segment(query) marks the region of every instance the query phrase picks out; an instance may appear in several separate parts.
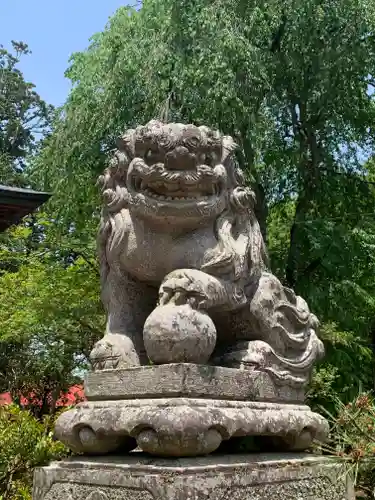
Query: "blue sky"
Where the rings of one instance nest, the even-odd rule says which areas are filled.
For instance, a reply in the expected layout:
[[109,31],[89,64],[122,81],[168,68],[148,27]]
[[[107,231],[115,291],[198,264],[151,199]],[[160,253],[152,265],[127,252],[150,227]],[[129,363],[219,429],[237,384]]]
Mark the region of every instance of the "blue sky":
[[24,58],[20,66],[27,80],[33,82],[42,98],[51,104],[60,105],[65,101],[70,89],[70,81],[64,78],[64,73],[68,65],[69,58],[72,53],[86,48],[89,42],[89,38],[95,33],[103,30],[110,16],[120,7],[129,3],[123,0],[0,0],[0,43],[9,49],[11,39],[26,42],[33,53]]

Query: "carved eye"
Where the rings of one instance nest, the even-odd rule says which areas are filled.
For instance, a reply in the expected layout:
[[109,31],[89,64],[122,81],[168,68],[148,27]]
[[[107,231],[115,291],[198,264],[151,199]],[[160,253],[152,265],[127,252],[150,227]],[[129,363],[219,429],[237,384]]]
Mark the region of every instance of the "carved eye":
[[157,162],[159,157],[160,157],[160,154],[158,150],[155,150],[151,148],[147,150],[145,155],[144,157],[146,162],[149,163],[153,163]]
[[184,140],[184,144],[189,147],[192,148],[196,148],[199,146],[200,142],[198,138],[193,136]]
[[204,153],[200,155],[200,159],[201,163],[209,166],[213,166],[215,163],[215,157],[213,153],[209,152],[208,153]]

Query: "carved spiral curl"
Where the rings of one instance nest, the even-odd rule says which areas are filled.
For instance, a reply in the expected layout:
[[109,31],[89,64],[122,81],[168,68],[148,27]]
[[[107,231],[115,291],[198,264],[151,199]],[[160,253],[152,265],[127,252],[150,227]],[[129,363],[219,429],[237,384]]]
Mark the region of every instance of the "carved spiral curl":
[[204,270],[214,274],[225,269],[232,273],[235,280],[242,279],[249,281],[259,276],[262,270],[267,267],[268,257],[259,224],[256,218],[254,208],[256,201],[255,193],[249,188],[245,186],[245,178],[235,159],[234,154],[237,146],[231,137],[225,135],[222,139],[222,154],[221,163],[226,167],[229,179],[228,194],[228,208],[218,218],[216,222],[216,232],[218,240],[218,251],[215,258],[204,265]]

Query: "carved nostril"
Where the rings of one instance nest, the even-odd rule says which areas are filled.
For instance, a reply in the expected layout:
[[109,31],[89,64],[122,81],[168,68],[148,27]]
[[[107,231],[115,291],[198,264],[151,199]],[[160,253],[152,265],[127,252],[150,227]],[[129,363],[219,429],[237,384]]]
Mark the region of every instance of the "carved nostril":
[[165,165],[167,169],[172,170],[195,170],[197,165],[197,160],[195,154],[189,152],[187,148],[183,146],[178,146],[173,150],[166,154]]

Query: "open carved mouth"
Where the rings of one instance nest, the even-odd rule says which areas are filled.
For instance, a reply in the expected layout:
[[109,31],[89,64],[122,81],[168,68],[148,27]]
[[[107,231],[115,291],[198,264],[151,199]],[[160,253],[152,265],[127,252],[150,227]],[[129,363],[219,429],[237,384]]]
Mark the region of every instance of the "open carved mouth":
[[219,184],[212,182],[197,182],[196,180],[192,183],[185,182],[180,179],[177,182],[160,180],[158,181],[143,179],[135,175],[132,179],[132,186],[135,192],[141,193],[150,198],[167,201],[186,201],[209,200],[210,198],[219,196],[221,191]]

